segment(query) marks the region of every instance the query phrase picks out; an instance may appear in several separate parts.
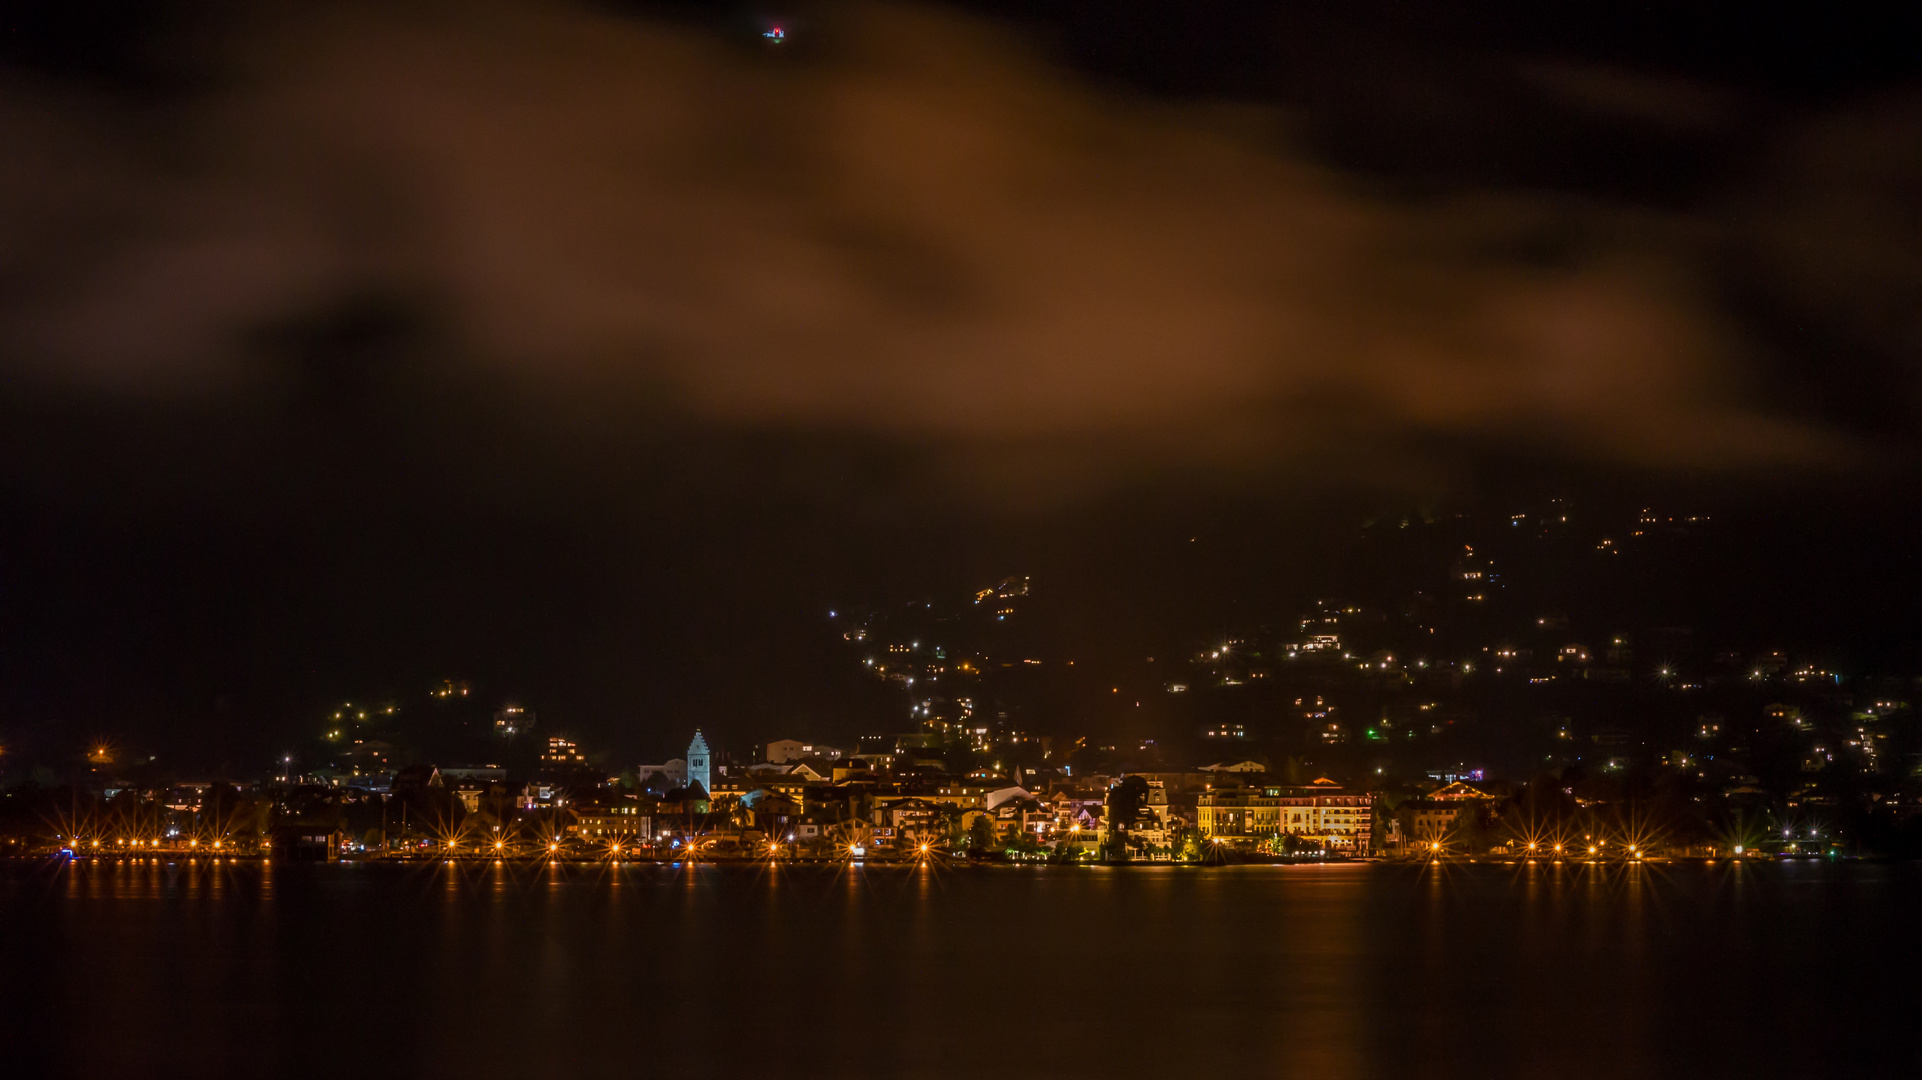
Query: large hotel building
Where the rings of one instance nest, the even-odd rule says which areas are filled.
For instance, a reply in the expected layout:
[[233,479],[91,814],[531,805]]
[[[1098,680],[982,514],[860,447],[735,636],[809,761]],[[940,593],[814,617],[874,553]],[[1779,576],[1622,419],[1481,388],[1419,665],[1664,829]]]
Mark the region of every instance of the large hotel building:
[[1288,835],[1321,841],[1334,851],[1352,855],[1369,855],[1373,849],[1374,793],[1346,794],[1329,780],[1302,787],[1256,786],[1208,790],[1197,797],[1197,827],[1204,837],[1234,842],[1245,839],[1263,840]]

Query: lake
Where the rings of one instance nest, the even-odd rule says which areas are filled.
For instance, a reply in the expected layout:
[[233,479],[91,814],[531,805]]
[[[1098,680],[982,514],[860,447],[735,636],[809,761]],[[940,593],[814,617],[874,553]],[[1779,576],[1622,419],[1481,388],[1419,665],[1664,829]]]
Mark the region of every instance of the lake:
[[1904,864],[1312,866],[1203,868],[867,867],[210,864],[108,862],[0,864],[0,1027],[10,1059],[53,1076],[697,1077],[702,1076],[1378,1077],[1912,1076],[1922,1068],[1915,1025],[1922,1016],[1922,868]]

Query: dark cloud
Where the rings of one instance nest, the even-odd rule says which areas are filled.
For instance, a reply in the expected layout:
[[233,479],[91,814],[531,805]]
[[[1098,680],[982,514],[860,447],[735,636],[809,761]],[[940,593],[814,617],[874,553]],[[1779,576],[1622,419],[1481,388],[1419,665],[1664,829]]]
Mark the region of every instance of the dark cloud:
[[[12,284],[0,331],[14,376],[72,382],[111,395],[246,397],[274,387],[276,328],[309,323],[371,295],[404,298],[437,354],[551,400],[652,398],[703,422],[746,428],[846,430],[948,447],[975,461],[1045,451],[1077,476],[1147,460],[1295,462],[1337,441],[1357,460],[1384,460],[1410,444],[1489,443],[1643,467],[1702,470],[1840,466],[1863,452],[1848,428],[1771,398],[1746,327],[1720,303],[1713,254],[1733,240],[1764,245],[1789,276],[1776,283],[1838,324],[1900,351],[1916,270],[1880,231],[1892,203],[1832,202],[1764,223],[1515,191],[1466,191],[1420,200],[1394,199],[1300,150],[1285,109],[1155,101],[1092,87],[1048,65],[994,24],[936,9],[855,7],[812,18],[807,49],[780,56],[694,28],[556,4],[302,8],[234,30],[226,81],[157,108],[17,75],[0,119],[7,164],[0,272]],[[1712,128],[1733,99],[1713,89],[1602,68],[1515,60],[1518,81],[1614,120]],[[1914,126],[1901,110],[1877,142],[1848,117],[1813,121],[1809,149],[1787,148],[1777,179],[1794,193],[1822,184],[1795,171],[1888,154]],[[348,346],[345,368],[387,362]],[[1793,267],[1839,268],[1827,282]]]
[[1735,202],[1731,211],[1740,295],[1764,345],[1757,354],[1772,357],[1811,411],[1858,430],[1912,435],[1922,396],[1922,246],[1914,241],[1922,232],[1922,97],[1912,91],[1878,96],[1843,112],[1812,117],[1787,126],[1770,147],[1768,176]]

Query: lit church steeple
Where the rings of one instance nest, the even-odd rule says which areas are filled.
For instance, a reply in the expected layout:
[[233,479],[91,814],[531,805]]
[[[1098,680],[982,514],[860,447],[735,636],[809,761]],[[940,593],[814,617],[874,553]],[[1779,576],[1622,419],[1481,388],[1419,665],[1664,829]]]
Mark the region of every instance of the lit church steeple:
[[711,789],[710,750],[702,734],[698,728],[687,750],[687,782],[690,787],[697,783],[705,796]]

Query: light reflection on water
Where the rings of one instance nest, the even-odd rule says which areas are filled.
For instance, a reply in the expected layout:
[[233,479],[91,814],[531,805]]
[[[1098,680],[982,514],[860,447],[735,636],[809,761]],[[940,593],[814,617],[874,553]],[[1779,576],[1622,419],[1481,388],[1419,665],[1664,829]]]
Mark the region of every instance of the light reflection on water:
[[679,866],[473,862],[374,867],[119,859],[63,866],[0,864],[0,1033],[55,1075],[289,1075],[338,1072],[346,1062],[380,1062],[379,1074],[572,1076],[601,1071],[956,1076],[1015,1071],[1041,1076],[1166,1077],[1225,1072],[1317,1077],[1849,1075],[1922,1066],[1907,1035],[1915,1007],[1922,874],[1904,865],[1508,865],[1065,868]]

